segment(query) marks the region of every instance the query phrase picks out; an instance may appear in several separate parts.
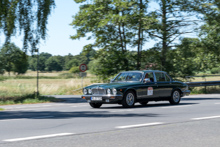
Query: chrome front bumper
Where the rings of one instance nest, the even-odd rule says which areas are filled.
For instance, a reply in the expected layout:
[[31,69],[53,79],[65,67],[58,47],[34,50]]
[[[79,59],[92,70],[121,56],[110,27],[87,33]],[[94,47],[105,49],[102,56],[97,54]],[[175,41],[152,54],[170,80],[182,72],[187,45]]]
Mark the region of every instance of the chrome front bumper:
[[[97,102],[102,103],[116,103],[120,102],[123,98],[123,96],[121,95],[82,95],[81,98],[87,100],[87,102],[94,102],[99,103]],[[92,100],[92,97],[102,97],[102,100]]]
[[189,95],[191,91],[189,90],[184,90],[186,91],[182,91],[182,95],[184,96],[188,96]]

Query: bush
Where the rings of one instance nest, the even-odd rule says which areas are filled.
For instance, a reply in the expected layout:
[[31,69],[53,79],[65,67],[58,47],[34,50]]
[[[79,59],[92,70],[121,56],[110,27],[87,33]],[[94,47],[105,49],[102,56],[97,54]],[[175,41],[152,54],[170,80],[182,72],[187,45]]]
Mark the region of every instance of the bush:
[[211,73],[214,74],[219,74],[220,72],[220,66],[219,68],[215,68],[211,69]]
[[80,71],[78,66],[74,66],[68,71],[71,73],[79,73]]
[[63,74],[59,74],[59,77],[63,79],[75,78],[79,75],[78,74],[70,73],[61,73]]
[[0,81],[3,81],[7,79],[6,77],[2,76],[0,76]]

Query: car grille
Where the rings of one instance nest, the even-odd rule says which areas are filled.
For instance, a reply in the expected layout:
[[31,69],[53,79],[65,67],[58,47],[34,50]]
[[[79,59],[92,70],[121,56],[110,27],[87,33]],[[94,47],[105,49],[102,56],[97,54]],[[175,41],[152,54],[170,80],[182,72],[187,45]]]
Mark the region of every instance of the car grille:
[[105,95],[106,94],[105,89],[92,89],[92,94],[95,95]]

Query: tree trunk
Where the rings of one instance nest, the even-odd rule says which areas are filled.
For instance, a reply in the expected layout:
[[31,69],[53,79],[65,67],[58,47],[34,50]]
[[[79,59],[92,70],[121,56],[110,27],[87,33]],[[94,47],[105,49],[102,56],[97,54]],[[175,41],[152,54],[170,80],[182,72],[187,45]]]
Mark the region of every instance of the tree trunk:
[[143,7],[142,6],[142,0],[140,0],[140,11],[139,15],[140,13],[139,22],[138,37],[138,46],[137,61],[137,68],[135,69],[140,70],[141,64],[141,49],[142,39],[144,38],[141,38],[142,26],[142,22],[141,18],[142,20],[141,16]]
[[162,18],[162,34],[163,32],[162,36],[163,40],[162,38],[162,45],[161,58],[161,62],[162,70],[166,70],[166,57],[168,48],[167,45],[167,18],[166,14],[167,16],[166,5],[166,0],[162,0],[162,15],[163,13]]
[[[123,32],[122,33],[123,37],[124,51],[124,56],[125,54],[124,59],[125,70],[128,71],[129,70],[129,66],[128,59],[126,57],[127,50],[126,46],[127,48],[126,44],[127,46],[126,41],[125,28],[123,21],[122,24],[122,28]],[[123,11],[122,13],[122,17],[124,15]]]

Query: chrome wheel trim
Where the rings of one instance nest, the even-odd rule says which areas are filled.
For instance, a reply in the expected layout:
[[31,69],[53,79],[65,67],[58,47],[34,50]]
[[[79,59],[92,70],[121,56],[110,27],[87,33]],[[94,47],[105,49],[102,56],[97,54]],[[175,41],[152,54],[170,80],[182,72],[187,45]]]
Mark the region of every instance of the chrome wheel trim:
[[132,93],[128,93],[126,97],[126,101],[127,105],[132,106],[134,103],[135,99],[133,94]]
[[180,94],[179,91],[174,91],[173,96],[173,100],[175,103],[179,102],[180,98]]

